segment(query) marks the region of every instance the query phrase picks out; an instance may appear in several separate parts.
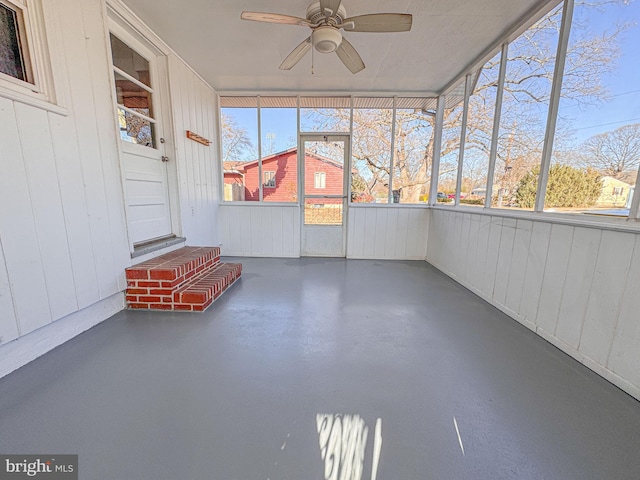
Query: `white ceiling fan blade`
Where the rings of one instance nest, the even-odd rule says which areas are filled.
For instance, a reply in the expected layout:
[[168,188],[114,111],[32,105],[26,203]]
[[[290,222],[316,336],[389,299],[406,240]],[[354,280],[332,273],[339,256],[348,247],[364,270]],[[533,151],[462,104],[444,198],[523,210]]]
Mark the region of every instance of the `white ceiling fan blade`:
[[289,70],[299,62],[310,49],[312,45],[311,36],[310,36],[299,44],[285,59],[280,66],[279,69],[284,70]]
[[412,24],[412,14],[382,13],[380,14],[370,14],[346,18],[341,26],[345,31],[364,32],[397,32],[410,31]]
[[365,68],[365,65],[360,56],[352,45],[343,37],[341,44],[336,50],[337,55],[343,63],[353,74],[357,73]]
[[243,11],[241,14],[241,19],[246,20],[269,23],[286,24],[290,25],[311,26],[311,24],[308,20],[301,18],[287,15],[271,13]]
[[320,6],[321,10],[324,14],[327,19],[336,14],[341,4],[341,0],[320,0]]

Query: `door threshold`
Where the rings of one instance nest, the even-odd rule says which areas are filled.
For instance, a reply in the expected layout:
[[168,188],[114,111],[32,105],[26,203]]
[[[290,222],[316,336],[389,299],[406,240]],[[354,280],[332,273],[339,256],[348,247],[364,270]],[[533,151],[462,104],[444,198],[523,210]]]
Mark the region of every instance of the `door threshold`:
[[134,246],[134,250],[132,254],[131,253],[131,258],[139,257],[153,252],[167,247],[186,242],[186,238],[182,237],[178,237],[174,235],[169,236],[156,239],[141,243]]

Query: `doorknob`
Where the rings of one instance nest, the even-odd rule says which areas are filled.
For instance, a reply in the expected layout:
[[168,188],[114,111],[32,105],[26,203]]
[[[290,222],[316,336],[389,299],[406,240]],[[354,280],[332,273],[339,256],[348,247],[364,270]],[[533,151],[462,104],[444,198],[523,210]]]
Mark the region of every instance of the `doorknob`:
[[169,161],[169,157],[167,156],[162,156],[161,158],[162,162],[167,162]]

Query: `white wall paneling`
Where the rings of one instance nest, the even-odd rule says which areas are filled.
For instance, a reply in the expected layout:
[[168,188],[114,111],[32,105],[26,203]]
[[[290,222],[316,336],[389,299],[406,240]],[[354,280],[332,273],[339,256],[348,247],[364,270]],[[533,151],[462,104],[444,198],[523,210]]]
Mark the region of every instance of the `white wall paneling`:
[[[640,400],[640,348],[640,325],[638,321],[640,278],[640,233],[565,224],[552,220],[523,219],[491,212],[465,212],[434,209],[431,215],[427,260],[489,302]],[[459,235],[458,241],[451,235]]]
[[298,205],[253,205],[249,203],[241,204],[229,204],[222,203],[219,208],[219,225],[221,240],[221,255],[242,256],[287,257],[300,257],[300,211]]
[[[216,109],[215,92],[206,84],[180,59],[174,55],[170,55],[168,59],[170,82],[173,127],[175,131],[175,162],[174,167],[177,177],[180,216],[182,227],[182,235],[186,237],[188,245],[216,245],[221,242],[216,230],[219,201],[217,183],[219,172],[217,158],[217,136],[214,118]],[[214,142],[209,147],[186,138],[187,129]],[[170,154],[170,162],[174,160]]]
[[[115,123],[109,81],[107,48],[105,35],[104,3],[100,0],[60,0],[55,9],[44,8],[44,21],[48,31],[49,49],[57,53],[52,59],[58,99],[64,97],[67,107],[63,115],[19,101],[0,99],[0,167],[3,173],[0,177],[0,233],[2,252],[0,263],[0,331],[2,350],[10,345],[9,341],[39,329],[46,333],[54,322],[120,292],[124,285],[124,270],[129,261],[118,159]],[[53,341],[48,348],[56,346]]]
[[[114,109],[108,40],[107,8],[104,0],[58,0],[54,8],[47,4],[43,8],[52,66],[57,98],[64,99],[64,108],[48,109],[35,104],[6,98],[0,98],[0,293],[0,376],[58,345],[123,308],[124,270],[131,262],[119,154],[119,139]],[[171,79],[171,88],[163,92],[171,105],[166,132],[176,156],[172,166],[181,183],[175,182],[175,198],[181,196],[182,211],[174,217],[191,244],[216,245],[219,241],[216,231],[217,215],[217,183],[216,144],[208,147],[186,139],[186,130],[191,130],[212,140],[216,139],[215,110],[215,92],[160,41],[169,58],[161,57],[162,73]]]
[[399,206],[363,206],[359,205],[349,208],[348,215],[347,240],[347,258],[405,259],[422,260],[426,257],[426,249],[430,211],[426,208]]
[[[347,229],[347,258],[363,258],[424,260],[426,256],[429,210],[424,208],[377,206],[358,206],[349,209]],[[261,205],[222,203],[220,207],[220,232],[222,239],[222,255],[281,257],[300,257],[300,222],[299,207],[295,205]]]

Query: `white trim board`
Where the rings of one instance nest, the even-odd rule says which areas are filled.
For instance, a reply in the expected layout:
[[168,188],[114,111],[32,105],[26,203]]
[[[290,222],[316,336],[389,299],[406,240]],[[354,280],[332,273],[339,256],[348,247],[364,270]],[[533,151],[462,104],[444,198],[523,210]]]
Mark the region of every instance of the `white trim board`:
[[119,292],[82,310],[78,311],[12,341],[0,347],[0,379],[16,370],[114,315],[124,309],[124,292]]

